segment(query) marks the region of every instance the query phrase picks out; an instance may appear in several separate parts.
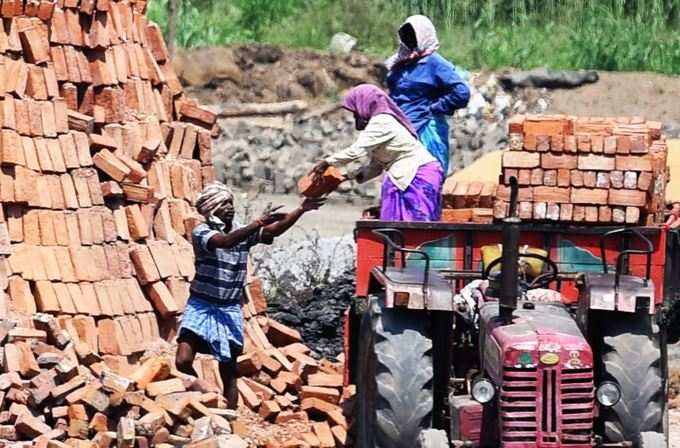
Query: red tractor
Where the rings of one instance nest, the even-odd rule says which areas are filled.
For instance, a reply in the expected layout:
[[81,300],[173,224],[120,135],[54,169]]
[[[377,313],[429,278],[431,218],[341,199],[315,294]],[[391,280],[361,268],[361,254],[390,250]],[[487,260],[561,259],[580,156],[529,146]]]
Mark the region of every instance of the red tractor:
[[357,297],[346,319],[346,381],[358,385],[353,428],[354,446],[362,448],[469,447],[667,447],[667,374],[664,305],[671,297],[664,290],[678,292],[679,266],[671,266],[665,254],[669,245],[677,252],[678,238],[660,227],[621,228],[522,223],[514,215],[517,189],[514,184],[510,215],[502,224],[392,223],[367,220],[357,222]]

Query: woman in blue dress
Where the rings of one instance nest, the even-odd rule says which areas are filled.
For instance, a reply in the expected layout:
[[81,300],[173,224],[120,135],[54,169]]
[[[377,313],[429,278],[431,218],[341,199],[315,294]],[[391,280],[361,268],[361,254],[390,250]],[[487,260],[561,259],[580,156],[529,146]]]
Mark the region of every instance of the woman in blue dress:
[[469,88],[459,75],[454,65],[438,53],[439,43],[435,28],[430,19],[422,15],[416,15],[408,18],[398,30],[400,45],[398,52],[385,62],[388,69],[387,82],[391,97],[408,117],[415,128],[421,141],[442,166],[445,176],[448,172],[449,162],[449,126],[446,118],[452,115],[458,109],[466,107],[470,96]]

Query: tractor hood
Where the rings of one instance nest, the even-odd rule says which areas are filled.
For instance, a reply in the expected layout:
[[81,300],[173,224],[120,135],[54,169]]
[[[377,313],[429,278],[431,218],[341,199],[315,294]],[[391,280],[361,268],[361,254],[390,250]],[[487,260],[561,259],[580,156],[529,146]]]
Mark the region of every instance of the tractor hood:
[[513,324],[502,325],[499,316],[499,307],[497,302],[488,302],[480,308],[480,317],[481,331],[487,336],[483,356],[484,368],[493,376],[500,375],[502,368],[521,368],[545,366],[557,367],[563,369],[579,369],[592,368],[592,353],[589,345],[573,318],[564,305],[560,303],[546,303],[520,302],[518,309],[513,312]]

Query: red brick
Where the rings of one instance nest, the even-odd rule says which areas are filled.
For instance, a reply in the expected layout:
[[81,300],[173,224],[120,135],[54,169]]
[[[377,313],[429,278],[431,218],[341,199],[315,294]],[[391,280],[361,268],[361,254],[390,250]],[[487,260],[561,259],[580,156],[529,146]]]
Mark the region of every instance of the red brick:
[[578,169],[583,170],[591,170],[610,171],[615,169],[616,161],[615,157],[610,157],[602,155],[590,154],[586,155],[582,154],[578,156]]
[[649,156],[616,156],[616,170],[627,171],[652,171],[653,167],[652,162],[652,158]]
[[50,60],[49,47],[49,43],[46,38],[46,35],[41,32],[37,27],[33,26],[22,29],[19,33],[25,56],[26,56],[28,61],[35,64],[39,64],[47,62]]
[[590,223],[594,223],[598,222],[599,216],[599,208],[596,206],[586,206],[585,209],[585,221]]
[[555,155],[550,153],[546,153],[541,155],[541,166],[544,170],[547,169],[573,169],[577,167],[577,157],[570,155]]
[[598,222],[605,223],[607,223],[611,222],[612,216],[612,211],[610,207],[606,206],[601,206],[600,205],[599,210]]
[[638,189],[642,190],[643,191],[649,191],[652,186],[653,182],[651,181],[653,180],[652,173],[648,172],[642,172],[639,174],[638,181]]
[[597,184],[597,172],[593,171],[583,171],[583,183],[585,187],[591,188],[595,188]]
[[37,310],[34,298],[31,292],[29,284],[25,280],[18,276],[11,276],[8,283],[9,287],[8,291],[9,299],[9,308],[21,314],[30,315],[34,314]]
[[600,154],[604,152],[604,137],[599,135],[593,135],[591,138],[591,150],[593,153]]
[[187,101],[182,101],[179,106],[179,115],[181,120],[194,123],[207,129],[211,129],[216,122],[216,115],[209,111]]
[[629,136],[618,136],[617,141],[617,154],[630,154],[631,145],[631,141]]
[[566,203],[570,202],[570,188],[548,187],[534,187],[534,201],[539,202]]
[[124,208],[128,224],[130,237],[136,241],[149,237],[149,225],[142,213],[138,205],[131,205]]
[[544,170],[544,177],[543,182],[545,186],[556,186],[557,184],[557,170]]
[[502,162],[502,166],[506,168],[535,168],[539,167],[541,160],[541,155],[536,153],[507,151],[503,153]]
[[618,140],[616,136],[609,136],[605,138],[603,151],[605,154],[609,154],[612,155],[617,153],[617,140]]
[[585,205],[592,204],[605,205],[607,204],[609,191],[607,190],[584,188],[571,188],[571,202],[574,204],[581,204]]
[[26,88],[26,95],[35,100],[46,100],[48,97],[47,88],[42,68],[36,65],[29,65],[28,70],[28,76]]
[[609,193],[609,199],[608,203],[611,205],[638,207],[644,207],[647,202],[647,196],[646,192],[637,190],[628,190],[620,189],[622,190],[612,189]]
[[623,188],[624,182],[624,173],[621,171],[612,171],[610,174],[610,182],[612,187],[615,188]]
[[628,206],[630,207],[626,207],[625,220],[626,224],[632,224],[636,225],[639,224],[640,218],[640,209],[637,207],[632,207]]
[[578,135],[576,136],[577,142],[577,147],[579,152],[590,152],[592,147],[591,138],[589,135]]
[[2,163],[12,165],[25,165],[24,148],[19,134],[15,131],[7,129],[3,129],[1,133],[2,137]]
[[159,281],[151,284],[147,288],[147,293],[156,310],[161,316],[166,317],[176,314],[179,310],[177,303],[172,295],[164,283]]

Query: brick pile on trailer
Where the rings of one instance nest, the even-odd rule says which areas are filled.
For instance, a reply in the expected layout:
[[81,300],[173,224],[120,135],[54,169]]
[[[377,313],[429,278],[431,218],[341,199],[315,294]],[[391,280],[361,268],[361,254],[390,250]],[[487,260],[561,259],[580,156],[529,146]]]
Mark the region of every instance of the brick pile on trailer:
[[452,178],[448,178],[443,186],[442,192],[443,207],[441,220],[445,222],[458,223],[465,223],[469,222],[483,224],[493,223],[493,208],[498,184],[487,182],[465,181],[456,181]]
[[502,171],[494,214],[497,219],[506,215],[509,201],[509,179],[513,176],[517,178],[520,186],[518,212],[521,219],[576,223],[653,224],[663,222],[664,196],[668,177],[666,141],[661,132],[661,123],[648,121],[640,118],[579,118],[558,115],[554,116],[516,116],[509,123],[510,148],[502,156]]
[[[186,96],[174,72],[159,28],[144,17],[146,2],[99,0],[4,0],[0,5],[0,227],[0,252],[9,255],[1,261],[0,334],[2,370],[0,377],[0,447],[24,440],[23,446],[76,447],[111,446],[214,446],[225,441],[216,436],[229,430],[221,395],[189,391],[191,380],[174,369],[171,356],[140,363],[140,356],[160,338],[173,338],[194,271],[190,233],[198,218],[193,207],[197,192],[214,179],[211,155],[212,138],[217,134],[216,117]],[[331,366],[311,360],[299,342],[282,346],[271,336],[289,331],[266,318],[261,309],[247,318],[247,349],[239,368],[254,367],[260,384],[278,392],[285,380],[288,402],[269,395],[256,405],[248,391],[253,382],[241,380],[242,401],[271,419],[285,420],[288,414],[317,416],[333,410],[292,387],[322,384]],[[204,379],[218,378],[215,360],[201,358],[195,366]],[[336,439],[340,435],[340,418],[328,427]],[[326,427],[317,422],[319,436],[327,436]],[[341,390],[334,382],[329,389]]]

